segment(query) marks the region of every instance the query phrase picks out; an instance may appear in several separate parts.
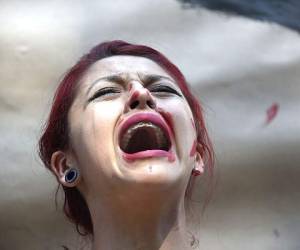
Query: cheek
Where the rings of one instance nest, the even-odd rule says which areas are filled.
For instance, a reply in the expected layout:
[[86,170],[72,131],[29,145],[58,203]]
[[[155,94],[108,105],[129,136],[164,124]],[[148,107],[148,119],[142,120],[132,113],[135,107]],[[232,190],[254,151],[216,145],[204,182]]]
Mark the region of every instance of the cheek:
[[195,124],[192,118],[190,119],[191,123],[192,126],[196,133],[196,129]]
[[195,139],[191,147],[189,156],[192,157],[194,157],[196,153],[197,144],[197,140]]
[[173,100],[163,103],[159,103],[159,110],[164,110],[166,120],[169,120],[169,124],[173,124],[173,127],[177,146],[180,150],[180,154],[189,157],[194,157],[196,153],[197,140],[196,139],[196,129],[193,120],[193,116],[191,111],[187,103],[183,101]]
[[190,153],[190,157],[194,157],[196,155],[197,149],[197,133],[194,121],[191,117],[190,122],[195,134],[195,138],[191,147]]
[[171,130],[172,136],[176,135],[175,134],[174,129],[174,124],[173,117],[172,113],[163,109],[159,107],[158,106],[157,110],[169,125]]
[[[85,161],[88,160],[88,162],[96,160],[100,160],[105,156],[103,155],[109,156],[108,152],[112,151],[113,145],[113,136],[115,125],[117,121],[122,110],[122,105],[117,101],[112,102],[108,101],[104,102],[94,103],[89,106],[82,112],[78,111],[73,113],[71,117],[70,116],[72,126],[71,127],[71,136],[75,150],[81,155],[81,158],[86,157]],[[99,152],[107,152],[104,154],[99,154]],[[101,159],[92,159],[96,157],[101,158]]]
[[98,148],[100,147],[106,150],[105,147],[109,146],[108,143],[113,143],[113,139],[114,131],[116,124],[124,107],[119,101],[115,101],[111,102],[111,101],[98,103],[90,110],[90,114],[84,119],[85,123],[89,124],[87,130],[92,132],[93,138],[90,139],[94,141]]

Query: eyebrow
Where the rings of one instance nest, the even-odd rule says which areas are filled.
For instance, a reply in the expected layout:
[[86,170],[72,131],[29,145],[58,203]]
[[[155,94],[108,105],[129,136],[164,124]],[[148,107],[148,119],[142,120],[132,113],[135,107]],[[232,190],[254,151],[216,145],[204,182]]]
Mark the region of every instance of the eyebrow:
[[[127,74],[121,73],[116,73],[118,74],[114,74],[107,76],[101,77],[92,82],[88,89],[86,93],[88,95],[89,93],[92,89],[98,83],[102,81],[112,82],[117,83],[124,86],[128,80],[129,76]],[[152,74],[138,74],[139,79],[140,79],[144,86],[147,86],[155,82],[162,80],[167,80],[173,82],[175,81],[170,78],[165,76]]]

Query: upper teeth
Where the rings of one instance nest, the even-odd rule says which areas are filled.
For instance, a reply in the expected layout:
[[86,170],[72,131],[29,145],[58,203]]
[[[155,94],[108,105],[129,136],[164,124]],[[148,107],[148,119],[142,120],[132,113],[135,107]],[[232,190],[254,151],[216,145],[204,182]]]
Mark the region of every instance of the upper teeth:
[[155,132],[156,140],[158,144],[158,147],[161,147],[165,145],[166,143],[166,139],[164,135],[164,133],[161,128],[154,124],[150,122],[144,122],[142,121],[132,126],[123,134],[122,141],[122,148],[126,148],[128,145],[129,141],[136,130],[142,127],[145,128],[152,128]]

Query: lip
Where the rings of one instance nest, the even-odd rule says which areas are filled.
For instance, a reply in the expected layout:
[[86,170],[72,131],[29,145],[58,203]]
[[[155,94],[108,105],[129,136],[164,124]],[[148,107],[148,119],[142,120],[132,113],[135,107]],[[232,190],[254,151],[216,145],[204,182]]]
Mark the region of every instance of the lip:
[[119,127],[118,139],[118,143],[119,145],[120,138],[127,129],[132,125],[142,121],[146,122],[150,122],[162,128],[169,138],[170,140],[171,146],[169,150],[170,151],[158,150],[147,150],[131,154],[126,153],[119,147],[122,153],[123,159],[130,162],[139,159],[154,157],[167,157],[170,162],[174,161],[175,159],[174,153],[172,151],[172,146],[174,139],[172,131],[172,129],[168,123],[159,115],[156,113],[144,112],[140,112],[134,114],[122,121]]

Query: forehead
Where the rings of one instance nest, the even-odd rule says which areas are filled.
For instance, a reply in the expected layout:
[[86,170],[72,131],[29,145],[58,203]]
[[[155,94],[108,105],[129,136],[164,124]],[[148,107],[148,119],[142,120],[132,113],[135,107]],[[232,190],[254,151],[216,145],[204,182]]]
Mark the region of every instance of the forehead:
[[99,60],[92,65],[86,72],[85,76],[97,75],[97,77],[102,77],[114,74],[125,73],[129,75],[136,75],[137,73],[146,74],[155,74],[165,76],[172,78],[163,68],[153,61],[147,58],[143,57],[135,56],[120,55],[116,56],[112,56]]

